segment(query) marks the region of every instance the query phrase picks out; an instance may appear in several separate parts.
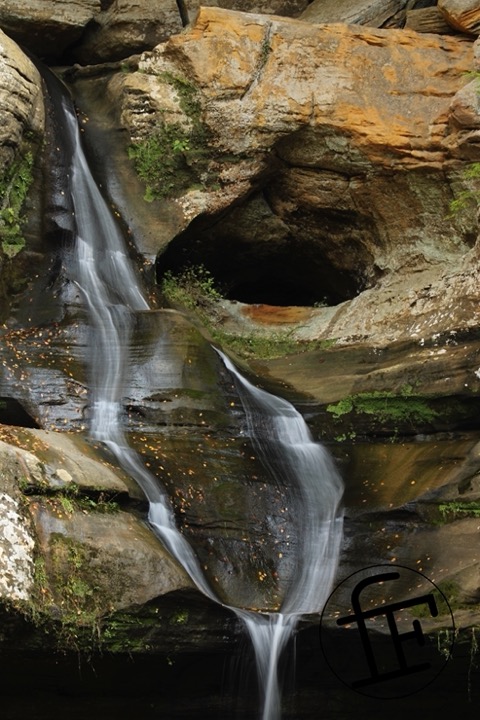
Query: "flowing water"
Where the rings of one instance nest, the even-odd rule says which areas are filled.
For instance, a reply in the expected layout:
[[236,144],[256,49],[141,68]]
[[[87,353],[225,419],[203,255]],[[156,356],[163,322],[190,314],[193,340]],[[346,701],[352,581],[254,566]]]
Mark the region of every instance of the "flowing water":
[[[67,186],[74,213],[75,251],[69,274],[80,290],[88,309],[91,323],[90,402],[91,412],[90,425],[92,437],[108,446],[121,466],[139,483],[149,502],[149,520],[153,530],[176,559],[181,563],[200,590],[214,601],[219,602],[202,571],[195,553],[176,527],[170,501],[154,476],[148,472],[137,454],[128,446],[121,422],[121,404],[131,336],[135,315],[149,310],[139,279],[132,267],[122,234],[92,175],[83,149],[75,110],[70,97],[62,88],[56,110],[71,160]],[[301,615],[321,611],[329,593],[336,569],[342,532],[340,504],[343,488],[341,480],[326,450],[312,440],[304,420],[290,403],[255,387],[242,376],[228,358],[218,351],[226,367],[233,377],[245,412],[247,431],[272,481],[291,487],[295,505],[297,547],[293,575],[289,577],[280,613],[257,613],[239,608],[231,608],[244,623],[252,640],[256,658],[259,683],[262,695],[262,720],[274,720],[281,715],[281,695],[277,674],[279,658]]]

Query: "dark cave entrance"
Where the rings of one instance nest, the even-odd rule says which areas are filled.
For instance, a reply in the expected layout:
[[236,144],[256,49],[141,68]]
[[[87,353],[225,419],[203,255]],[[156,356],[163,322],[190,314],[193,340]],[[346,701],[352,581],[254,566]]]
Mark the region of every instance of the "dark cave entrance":
[[218,291],[227,299],[248,304],[262,304],[276,306],[334,306],[354,298],[376,279],[370,247],[374,233],[369,219],[351,211],[328,209],[313,213],[298,210],[287,218],[279,217],[272,209],[266,189],[218,217],[198,217],[186,229],[170,242],[166,250],[157,258],[156,269],[159,284],[167,271],[175,276],[183,273],[186,269],[201,266],[209,272]]
[[11,397],[0,397],[0,424],[7,425],[38,429],[41,427],[31,416],[17,400]]
[[219,292],[227,299],[247,304],[263,304],[275,306],[334,306],[357,295],[364,288],[364,278],[361,272],[355,273],[336,267],[314,243],[300,245],[292,241],[281,246],[249,243],[232,238],[203,238],[196,233],[191,234],[187,231],[171,242],[167,249],[157,260],[157,280],[160,284],[165,273],[180,274],[186,269],[201,266],[210,273]]
[[267,276],[254,280],[247,280],[231,287],[226,295],[227,299],[234,300],[247,304],[264,304],[280,306],[313,306],[317,301],[313,292],[299,284],[278,278]]

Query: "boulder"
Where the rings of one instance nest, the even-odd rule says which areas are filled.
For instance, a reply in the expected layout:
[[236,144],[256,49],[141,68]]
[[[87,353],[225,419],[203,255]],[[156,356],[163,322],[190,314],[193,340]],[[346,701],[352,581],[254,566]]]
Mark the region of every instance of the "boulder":
[[[288,278],[309,290],[314,302],[335,305],[374,285],[379,277],[409,262],[409,257],[422,256],[435,263],[464,255],[477,231],[475,214],[450,218],[449,203],[463,182],[457,159],[474,159],[477,149],[475,132],[451,120],[450,105],[472,65],[472,46],[461,39],[425,35],[403,30],[374,30],[344,25],[305,26],[301,21],[272,19],[204,7],[190,30],[172,39],[141,59],[139,73],[117,74],[108,84],[109,97],[118,101],[118,126],[127,130],[137,148],[148,147],[147,139],[160,132],[176,134],[186,148],[177,154],[165,145],[165,166],[159,163],[148,180],[152,194],[177,196],[173,204],[183,213],[184,232],[178,235],[178,213],[175,222],[176,241],[162,258],[162,269],[175,268],[187,251],[192,262],[206,262],[234,300],[237,287],[254,271],[257,286],[270,273],[279,282]],[[248,217],[257,217],[266,229],[260,248],[253,247]],[[231,214],[209,224],[207,218],[232,207]],[[218,250],[226,242],[237,248],[229,257]],[[235,63],[216,62],[227,53],[235,58]],[[394,182],[396,203],[389,201]],[[296,238],[294,254],[289,237]],[[167,163],[176,163],[173,173]]]
[[20,150],[24,150],[26,138],[29,134],[38,137],[42,135],[44,126],[44,111],[42,90],[39,73],[28,57],[21,50],[16,43],[0,31],[0,106],[2,110],[2,124],[0,130],[0,173],[3,174],[17,156]]
[[[162,0],[154,3],[144,0],[114,2],[110,0],[77,0],[73,3],[66,0],[35,0],[31,2],[6,0],[0,9],[0,27],[14,39],[37,55],[49,61],[58,61],[66,56],[86,65],[123,59],[134,53],[149,49],[182,30],[182,18],[176,0]],[[218,5],[229,9],[263,13],[296,16],[307,6],[309,0],[249,0],[245,2],[238,0],[207,0],[203,5]],[[200,0],[186,0],[184,8],[192,20],[200,7]]]
[[446,20],[452,27],[461,32],[476,35],[480,35],[480,3],[476,0],[438,0],[438,6]]
[[408,10],[407,9],[405,27],[414,31],[424,33],[430,33],[449,34],[457,31],[448,23],[438,6]]
[[111,612],[142,604],[175,590],[191,588],[191,582],[141,520],[129,511],[129,503],[133,508],[143,496],[129,478],[114,468],[77,436],[58,435],[54,433],[2,426],[0,445],[2,519],[0,523],[0,599],[4,605],[14,601],[23,601],[21,608],[27,616],[43,616],[43,621],[87,624]]
[[362,0],[351,1],[347,0],[314,0],[301,15],[301,19],[313,23],[327,23],[340,22],[377,27],[381,27],[406,6],[406,0]]
[[[182,20],[176,0],[164,0],[160,3],[153,3],[148,0],[134,2],[110,3],[106,9],[95,15],[94,21],[87,27],[78,46],[72,49],[72,58],[84,65],[124,59],[133,54],[153,48],[171,36],[180,32],[182,28]],[[221,0],[207,0],[201,3],[197,0],[189,0],[184,5],[192,22],[201,6],[217,6],[226,9],[254,13],[296,16],[307,7],[307,0]]]
[[[139,73],[119,74],[105,81],[109,98],[118,102],[117,126],[125,129],[137,148],[161,130],[183,144],[177,172],[171,178],[168,167],[157,166],[162,181],[151,189],[160,197],[151,207],[174,206],[183,213],[183,229],[167,247],[159,242],[158,273],[181,271],[186,261],[208,266],[227,298],[216,305],[209,324],[218,336],[248,353],[256,340],[280,337],[291,342],[278,345],[277,355],[299,353],[294,357],[251,361],[256,370],[288,384],[293,394],[307,391],[314,403],[338,401],[347,394],[378,392],[402,395],[406,375],[419,384],[414,396],[426,394],[436,405],[420,421],[407,412],[401,423],[372,416],[363,413],[365,434],[445,430],[430,418],[442,416],[436,400],[447,396],[452,409],[458,396],[460,404],[450,417],[455,428],[475,426],[472,398],[478,387],[476,359],[478,316],[478,224],[475,203],[452,215],[450,202],[474,186],[463,172],[468,162],[479,158],[475,93],[466,76],[473,63],[472,43],[462,38],[332,24],[306,26],[303,22],[203,8],[193,26],[141,58]],[[357,371],[365,362],[361,344],[373,364],[371,372]],[[347,358],[358,347],[358,365],[354,371]],[[339,423],[337,433],[329,424],[328,436],[352,431]],[[377,348],[393,348],[382,363]],[[228,65],[217,60],[227,54],[236,60]],[[166,201],[161,195],[164,181],[170,183]],[[456,379],[453,387],[445,385],[445,374]],[[285,309],[278,304],[310,306]]]
[[[447,124],[449,101],[465,81],[464,74],[472,65],[471,45],[453,38],[420,38],[416,32],[361,29],[346,25],[308,26],[298,21],[273,19],[203,7],[190,31],[174,37],[143,58],[138,72],[114,77],[108,91],[118,99],[119,121],[134,141],[141,141],[154,131],[161,117],[174,126],[182,124],[191,137],[203,128],[207,141],[209,163],[200,167],[202,147],[195,147],[195,156],[185,158],[206,174],[203,189],[173,189],[190,220],[200,212],[223,208],[252,187],[254,177],[265,171],[269,151],[276,148],[274,157],[312,171],[339,171],[360,178],[375,165],[385,170],[440,168],[450,155],[442,149],[449,132]],[[216,61],[226,53],[233,53],[237,61],[227,64]],[[222,162],[222,154],[235,157],[237,162]],[[407,78],[403,74],[404,63],[411,68]],[[405,92],[408,96],[409,113],[405,113]],[[218,182],[222,191],[214,192]],[[372,71],[365,75],[366,64]]]
[[102,3],[98,0],[78,0],[74,2],[67,0],[32,0],[5,0],[0,9],[0,27],[19,43],[25,46],[34,53],[49,60],[61,57],[67,47],[79,40],[84,29],[100,11]]
[[130,55],[153,47],[181,30],[182,26],[176,0],[164,0],[160,3],[153,3],[148,0],[142,0],[134,2],[109,3],[106,9],[96,14],[94,20],[86,29],[78,46],[72,49],[73,59],[85,65],[126,58]]
[[425,8],[436,4],[435,0],[375,0],[313,0],[301,15],[301,19],[313,23],[342,22],[377,27],[404,27],[406,14],[414,9]]
[[192,19],[200,6],[210,6],[250,13],[272,14],[276,15],[294,17],[298,16],[309,4],[309,0],[208,0],[199,2],[199,0],[185,0],[190,12],[190,16]]

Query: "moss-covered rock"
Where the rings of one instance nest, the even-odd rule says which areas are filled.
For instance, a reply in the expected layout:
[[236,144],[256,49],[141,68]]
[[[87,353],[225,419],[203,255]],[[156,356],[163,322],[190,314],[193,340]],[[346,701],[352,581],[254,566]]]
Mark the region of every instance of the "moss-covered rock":
[[32,62],[14,42],[0,31],[0,107],[2,112],[3,122],[0,134],[0,303],[10,293],[19,292],[25,285],[25,264],[14,259],[25,245],[24,226],[26,219],[24,215],[25,202],[33,180],[33,169],[34,159],[43,136],[44,126],[44,111],[40,76]]

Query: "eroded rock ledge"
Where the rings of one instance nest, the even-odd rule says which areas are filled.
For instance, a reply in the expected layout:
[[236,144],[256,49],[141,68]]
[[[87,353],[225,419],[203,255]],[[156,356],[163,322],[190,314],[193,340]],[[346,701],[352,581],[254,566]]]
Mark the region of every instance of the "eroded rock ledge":
[[[402,360],[414,376],[426,356],[425,341],[437,364],[444,353],[459,352],[456,336],[465,330],[473,342],[478,321],[478,282],[477,217],[475,204],[452,216],[449,203],[470,185],[463,170],[479,157],[479,125],[475,85],[465,76],[474,66],[473,42],[463,37],[423,35],[407,30],[382,30],[338,24],[306,26],[304,22],[202,7],[193,26],[141,57],[138,72],[120,73],[104,81],[108,102],[118,108],[114,126],[122,129],[137,148],[148,148],[149,138],[173,135],[178,147],[174,174],[160,164],[147,181],[152,196],[169,195],[150,204],[149,219],[157,229],[158,277],[187,263],[207,265],[228,299],[217,305],[213,323],[230,335],[266,335],[285,331],[301,345],[304,341],[325,341],[336,347],[358,344],[373,351],[404,342]],[[263,364],[263,371],[319,398],[324,378],[316,360],[304,357]],[[467,393],[477,386],[475,348],[467,343],[462,385]],[[391,388],[392,373],[372,373],[361,390]],[[297,314],[271,309],[288,287],[287,304],[312,306]],[[150,223],[147,254],[151,257],[154,244]],[[128,197],[122,205],[139,220]],[[170,232],[156,217],[171,217]],[[420,373],[420,390],[431,382]],[[85,94],[87,80],[77,83]]]

